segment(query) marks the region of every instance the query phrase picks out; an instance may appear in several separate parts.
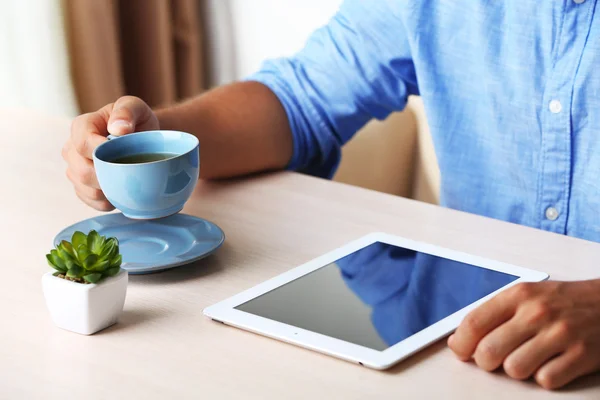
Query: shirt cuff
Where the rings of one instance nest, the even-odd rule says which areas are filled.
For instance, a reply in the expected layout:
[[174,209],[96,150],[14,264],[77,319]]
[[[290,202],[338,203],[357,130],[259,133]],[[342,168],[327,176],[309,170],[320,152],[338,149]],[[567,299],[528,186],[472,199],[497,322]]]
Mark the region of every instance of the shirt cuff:
[[[291,85],[287,83],[285,78],[276,72],[264,69],[248,77],[243,81],[255,81],[267,86],[276,96],[284,108],[291,129],[293,140],[293,156],[285,169],[323,178],[330,179],[334,176],[341,160],[341,148],[326,138],[328,130],[323,120],[310,101],[303,101],[301,95],[296,95]],[[311,125],[323,127],[321,132],[313,132]],[[313,121],[307,121],[309,117]]]

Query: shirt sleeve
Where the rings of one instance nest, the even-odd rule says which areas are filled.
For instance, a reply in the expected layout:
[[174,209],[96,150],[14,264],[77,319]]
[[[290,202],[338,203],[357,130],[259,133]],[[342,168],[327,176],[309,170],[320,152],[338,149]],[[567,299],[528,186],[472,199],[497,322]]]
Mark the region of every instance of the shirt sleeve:
[[273,91],[284,107],[293,134],[294,152],[288,168],[317,176],[331,178],[338,166],[341,156],[341,146],[351,139],[353,135],[371,119],[384,119],[392,112],[404,109],[409,94],[417,94],[417,83],[407,38],[402,21],[385,1],[346,0],[328,24],[313,33],[301,51],[291,57],[270,60],[264,63],[261,70],[246,79],[261,82]]

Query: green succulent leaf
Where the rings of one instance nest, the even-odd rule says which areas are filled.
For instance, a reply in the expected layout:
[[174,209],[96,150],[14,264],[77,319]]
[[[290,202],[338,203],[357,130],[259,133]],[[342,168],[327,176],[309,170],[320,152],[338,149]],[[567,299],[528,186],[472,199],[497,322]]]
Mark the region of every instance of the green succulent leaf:
[[102,278],[102,274],[100,273],[91,273],[93,274],[84,275],[83,278],[86,282],[92,283],[96,283]]
[[120,254],[114,258],[110,260],[110,268],[120,267],[122,263],[122,255]]
[[73,260],[66,260],[65,262],[65,266],[67,270],[69,270],[73,268],[74,266],[78,266],[81,267],[81,265],[77,263]]
[[50,253],[51,256],[53,261],[60,266],[64,266],[65,265],[64,261],[60,258],[58,251],[56,249],[52,249]]
[[65,264],[69,261],[73,261],[73,258],[66,252],[60,247],[57,248],[57,252],[59,255],[59,257]]
[[101,253],[102,245],[104,241],[102,237],[94,230],[92,230],[88,235],[87,240],[88,248],[92,253],[97,254],[97,255]]
[[95,264],[93,265],[88,268],[87,267],[88,271],[97,272],[104,272],[110,266],[108,260],[100,260]]
[[102,236],[100,236],[100,242],[98,246],[99,250],[99,254],[101,252],[106,243],[106,237]]
[[52,275],[56,277],[57,276],[62,274],[62,272],[57,271],[52,274]]
[[46,254],[46,258],[49,265],[50,266],[53,268],[58,270],[58,269],[57,265],[55,265],[52,259],[50,254]]
[[80,248],[83,244],[87,249],[87,234],[86,236],[83,232],[77,231],[72,235],[71,243],[74,249],[78,249],[77,250],[78,253]]
[[67,276],[71,278],[81,278],[85,272],[85,270],[81,267],[77,265],[73,265],[67,272]]
[[89,269],[97,263],[99,259],[98,255],[94,254],[91,254],[87,256],[83,263],[83,267],[89,270]]
[[58,270],[61,271],[66,271],[67,268],[65,263],[61,258],[57,250],[53,249],[47,257],[49,262]]
[[71,242],[64,240],[59,243],[46,257],[49,265],[60,273],[64,273],[71,278],[82,278],[88,282],[97,282],[105,276],[113,276],[119,273],[122,262],[122,257],[119,253],[119,242],[117,238],[101,236],[97,231],[91,230],[87,235],[80,231],[74,232],[71,238]]
[[56,263],[51,254],[47,254],[46,256],[48,263],[51,267],[55,269],[59,272],[64,272],[67,270],[64,264],[65,263],[58,264],[60,263]]
[[72,260],[76,259],[76,257],[73,249],[71,244],[68,242],[63,240],[58,246],[57,249],[58,252],[61,259],[62,258],[65,262],[68,260]]
[[100,257],[105,260],[110,259],[115,256],[118,251],[118,247],[116,243],[118,242],[112,238],[107,240],[101,252]]
[[80,265],[83,265],[86,258],[91,254],[88,248],[86,243],[84,244],[80,244],[77,249],[77,253],[78,259]]
[[104,261],[107,261],[109,264],[110,265],[112,260],[115,259],[118,254],[118,253],[115,247],[111,252],[101,259]]

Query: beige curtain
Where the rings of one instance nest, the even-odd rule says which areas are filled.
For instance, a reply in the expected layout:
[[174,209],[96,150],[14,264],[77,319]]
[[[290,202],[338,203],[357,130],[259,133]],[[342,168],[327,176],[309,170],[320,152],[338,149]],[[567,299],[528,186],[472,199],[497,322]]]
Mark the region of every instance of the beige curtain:
[[205,88],[201,14],[199,0],[64,0],[64,9],[68,35],[72,74],[78,103],[81,112],[89,112],[99,108],[123,95],[136,95],[154,107],[167,105],[201,92]]

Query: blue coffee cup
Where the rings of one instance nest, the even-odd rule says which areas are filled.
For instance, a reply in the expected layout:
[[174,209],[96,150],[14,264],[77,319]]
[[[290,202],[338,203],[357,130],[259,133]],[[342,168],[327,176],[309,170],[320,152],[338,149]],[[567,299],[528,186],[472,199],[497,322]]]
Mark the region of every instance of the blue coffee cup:
[[[192,194],[199,177],[199,140],[194,136],[184,132],[161,130],[134,133],[120,137],[112,138],[96,148],[93,155],[93,161],[100,187],[110,203],[127,217],[133,219],[156,219],[178,213]],[[138,156],[142,154],[160,154],[168,154],[169,158],[154,161],[137,163],[124,163],[114,162],[125,157]]]

